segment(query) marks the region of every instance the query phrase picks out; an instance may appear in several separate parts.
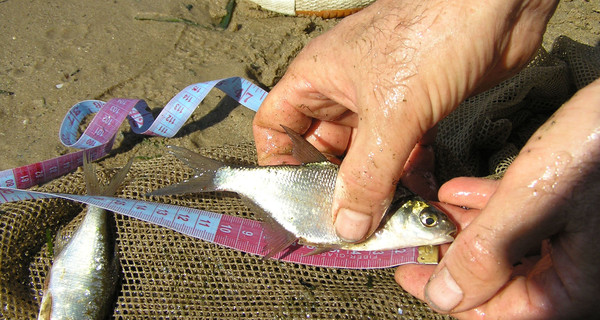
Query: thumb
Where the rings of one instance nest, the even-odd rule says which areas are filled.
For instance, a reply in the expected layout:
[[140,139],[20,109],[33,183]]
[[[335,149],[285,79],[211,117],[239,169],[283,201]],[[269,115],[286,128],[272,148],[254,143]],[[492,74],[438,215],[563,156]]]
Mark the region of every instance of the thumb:
[[366,121],[358,125],[355,137],[351,144],[346,156],[340,166],[334,194],[333,211],[336,230],[338,234],[342,239],[353,242],[363,240],[375,230],[379,224],[383,214],[391,202],[396,184],[402,173],[403,167],[409,155],[417,140],[417,134],[412,137],[407,133],[398,134],[393,130],[394,126],[388,126],[380,122],[377,126],[371,125],[372,121]]
[[[586,217],[593,216],[590,211],[596,212],[597,208],[585,202],[596,198],[580,191],[590,189],[584,185],[600,160],[600,139],[597,138],[600,126],[600,112],[597,107],[600,95],[600,81],[596,81],[596,86],[583,89],[561,108],[541,127],[537,130],[508,169],[497,189],[479,215],[455,239],[425,288],[425,298],[434,309],[443,312],[462,312],[479,306],[497,295],[513,276],[513,264],[520,260],[532,247],[539,246],[543,239],[552,239],[558,241],[557,250],[564,250],[566,245],[576,248],[580,243],[573,242],[574,235],[585,234],[591,238],[594,231],[586,222]],[[523,296],[529,296],[533,288],[522,290]],[[585,203],[588,209],[580,209],[574,204]],[[565,268],[564,264],[557,263],[556,267]],[[568,288],[571,281],[563,281]],[[571,273],[562,271],[563,277]],[[549,291],[548,295],[557,294]]]

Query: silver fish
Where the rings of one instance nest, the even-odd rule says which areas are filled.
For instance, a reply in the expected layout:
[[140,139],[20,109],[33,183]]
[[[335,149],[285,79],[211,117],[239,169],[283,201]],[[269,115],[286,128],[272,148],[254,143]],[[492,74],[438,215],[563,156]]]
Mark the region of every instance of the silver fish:
[[[118,280],[118,259],[115,251],[114,234],[106,211],[96,206],[88,206],[86,214],[81,224],[67,243],[59,249],[45,282],[45,286],[38,319],[103,319],[108,315]],[[126,176],[132,161],[119,171],[107,186],[101,187],[86,154],[84,158],[84,169],[87,191],[88,195],[113,195]]]
[[334,187],[339,167],[330,161],[300,135],[288,128],[284,127],[293,142],[293,156],[303,164],[298,166],[292,165],[284,165],[257,167],[230,166],[180,147],[169,146],[169,151],[196,171],[196,176],[186,181],[154,191],[149,195],[163,195],[181,193],[192,193],[214,191],[230,191],[235,192],[249,200],[267,226],[267,258],[284,249],[297,240],[301,243],[316,246],[315,254],[332,249],[346,249],[359,251],[396,249],[426,245],[435,245],[453,241],[453,235],[456,231],[456,226],[444,213],[418,196],[400,186],[377,231],[364,241],[359,243],[350,243],[343,240],[336,233],[331,212]]

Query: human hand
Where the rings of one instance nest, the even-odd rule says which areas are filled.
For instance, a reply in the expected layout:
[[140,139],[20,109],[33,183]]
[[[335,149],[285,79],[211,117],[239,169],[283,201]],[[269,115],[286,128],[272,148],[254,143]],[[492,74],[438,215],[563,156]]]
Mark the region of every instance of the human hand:
[[[396,280],[407,291],[430,304],[436,310],[449,313],[461,319],[488,317],[513,319],[530,318],[575,318],[592,317],[600,296],[600,216],[598,212],[600,187],[600,78],[579,92],[536,131],[500,181],[471,178],[457,178],[446,183],[439,191],[439,200],[453,205],[444,207],[460,224],[462,230],[451,245],[438,266],[407,265],[397,268]],[[459,207],[474,208],[467,211]],[[533,249],[537,255],[531,255]]]
[[349,241],[361,241],[374,231],[391,200],[395,185],[401,176],[410,153],[422,136],[470,94],[488,87],[513,74],[528,61],[538,48],[547,22],[556,6],[558,0],[492,0],[483,5],[479,0],[452,2],[437,0],[380,0],[362,11],[342,20],[335,28],[312,40],[293,62],[285,75],[266,98],[254,119],[254,133],[260,165],[295,163],[291,155],[291,143],[279,125],[283,124],[302,134],[321,151],[332,157],[346,156],[341,164],[334,194],[333,214],[338,235]]

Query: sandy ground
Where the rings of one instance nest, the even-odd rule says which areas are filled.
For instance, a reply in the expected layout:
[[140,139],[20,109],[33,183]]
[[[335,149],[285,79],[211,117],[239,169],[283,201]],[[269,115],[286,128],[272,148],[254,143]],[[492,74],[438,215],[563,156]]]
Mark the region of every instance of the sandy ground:
[[[155,115],[179,91],[189,84],[233,76],[247,77],[267,89],[275,84],[293,58],[310,39],[335,25],[338,21],[309,17],[287,17],[265,11],[247,0],[238,0],[230,26],[224,31],[213,27],[224,13],[227,0],[147,1],[104,1],[84,0],[78,1],[2,0],[0,6],[0,171],[52,158],[73,151],[61,145],[58,139],[59,126],[67,110],[78,101],[90,99],[107,100],[117,97],[145,99]],[[177,136],[167,142],[191,147],[235,144],[252,140],[251,127],[252,112],[238,105],[216,89],[205,100]],[[562,1],[548,28],[543,45],[550,50],[553,39],[560,35],[566,35],[585,44],[598,46],[600,42],[600,0]],[[167,139],[134,135],[125,124],[118,136],[113,155],[102,162],[109,167],[122,165],[132,155],[148,157],[160,156]],[[172,17],[188,19],[199,25],[140,20],[140,17],[154,19]]]

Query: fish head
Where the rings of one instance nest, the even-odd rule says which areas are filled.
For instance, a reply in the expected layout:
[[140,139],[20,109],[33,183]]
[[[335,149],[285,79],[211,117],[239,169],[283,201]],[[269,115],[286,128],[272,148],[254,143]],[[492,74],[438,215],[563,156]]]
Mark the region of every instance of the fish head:
[[386,223],[386,228],[403,239],[410,239],[410,246],[435,245],[452,242],[457,231],[456,225],[448,217],[445,213],[436,207],[428,203],[420,197],[415,196],[408,199],[404,199],[392,205],[388,214],[388,220]]

